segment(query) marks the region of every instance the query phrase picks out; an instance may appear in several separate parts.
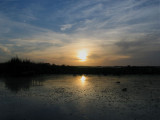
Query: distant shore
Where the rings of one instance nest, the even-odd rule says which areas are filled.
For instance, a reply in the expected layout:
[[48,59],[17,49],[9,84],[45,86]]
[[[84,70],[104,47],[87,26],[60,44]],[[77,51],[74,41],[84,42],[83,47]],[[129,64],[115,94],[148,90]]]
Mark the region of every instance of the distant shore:
[[23,60],[16,57],[17,58],[12,58],[12,59],[4,63],[0,63],[0,75],[15,76],[29,76],[33,75],[50,74],[93,74],[112,75],[117,75],[134,74],[160,74],[160,66],[121,66],[82,66],[74,66],[62,65],[58,65],[46,63],[38,63],[32,62],[29,60]]

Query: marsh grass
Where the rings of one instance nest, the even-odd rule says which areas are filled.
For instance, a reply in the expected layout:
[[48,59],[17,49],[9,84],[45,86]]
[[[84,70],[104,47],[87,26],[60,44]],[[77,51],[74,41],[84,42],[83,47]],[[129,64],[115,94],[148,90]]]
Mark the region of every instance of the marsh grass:
[[46,63],[37,63],[32,61],[28,59],[21,59],[17,57],[13,57],[15,58],[12,58],[8,61],[4,63],[0,63],[0,75],[4,75],[23,76],[33,75],[50,74],[101,74],[106,75],[111,74],[115,75],[130,74],[160,74],[160,68],[158,65],[157,67],[153,66],[112,66],[108,67],[104,66],[74,66],[62,65],[58,65]]

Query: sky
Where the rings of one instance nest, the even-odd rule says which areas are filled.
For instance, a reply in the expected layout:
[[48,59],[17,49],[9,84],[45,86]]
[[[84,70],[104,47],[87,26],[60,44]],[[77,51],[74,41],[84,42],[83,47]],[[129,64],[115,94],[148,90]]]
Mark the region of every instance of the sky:
[[52,64],[57,64],[95,66],[110,66],[125,65],[148,66],[160,66],[160,0],[0,0],[0,62],[6,61],[15,56],[26,59],[30,59],[36,62],[48,62]]

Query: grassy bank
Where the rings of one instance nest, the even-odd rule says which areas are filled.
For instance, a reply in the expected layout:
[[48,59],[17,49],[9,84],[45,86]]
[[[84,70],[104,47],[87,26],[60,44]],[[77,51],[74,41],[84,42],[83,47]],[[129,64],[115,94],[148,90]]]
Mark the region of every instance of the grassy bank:
[[158,65],[157,67],[153,66],[115,66],[111,67],[95,66],[74,66],[58,65],[46,63],[36,63],[29,60],[26,60],[20,59],[16,57],[17,58],[12,58],[12,59],[4,63],[0,63],[0,75],[8,75],[21,76],[30,75],[49,74],[101,74],[106,75],[111,74],[115,75],[132,74],[160,74],[160,68]]

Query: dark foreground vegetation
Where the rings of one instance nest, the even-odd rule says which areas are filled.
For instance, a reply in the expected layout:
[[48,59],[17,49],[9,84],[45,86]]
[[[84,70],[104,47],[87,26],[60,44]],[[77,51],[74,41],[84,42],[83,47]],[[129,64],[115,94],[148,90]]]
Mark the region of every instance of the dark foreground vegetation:
[[160,66],[154,67],[156,66],[121,66],[107,67],[97,66],[93,67],[87,66],[72,66],[58,65],[46,63],[38,63],[32,62],[29,60],[23,60],[16,57],[17,58],[13,58],[7,62],[3,63],[0,63],[0,75],[4,75],[23,76],[33,75],[48,74],[100,74],[107,75],[109,74],[114,75],[133,74],[160,74]]

